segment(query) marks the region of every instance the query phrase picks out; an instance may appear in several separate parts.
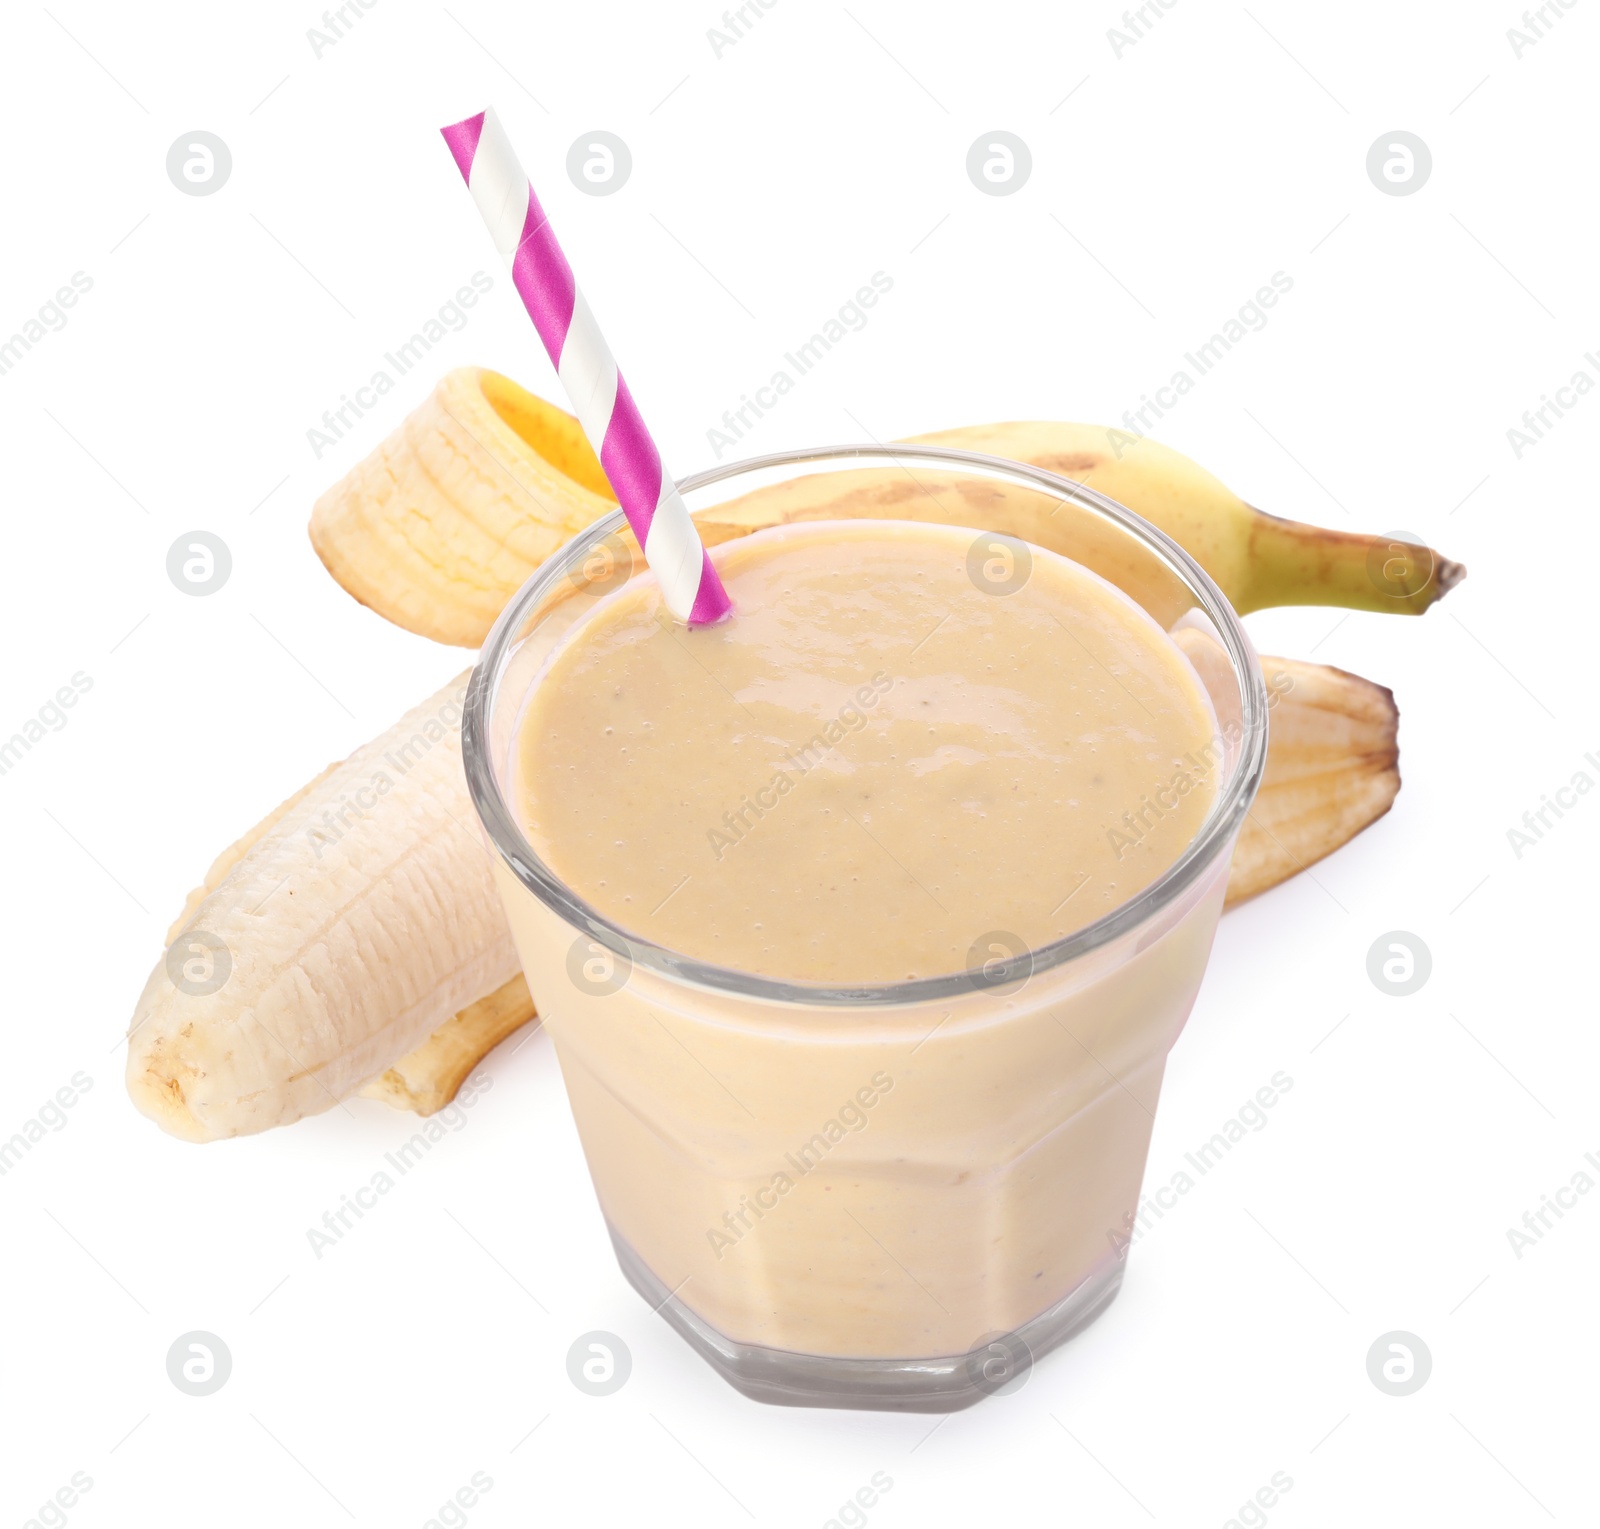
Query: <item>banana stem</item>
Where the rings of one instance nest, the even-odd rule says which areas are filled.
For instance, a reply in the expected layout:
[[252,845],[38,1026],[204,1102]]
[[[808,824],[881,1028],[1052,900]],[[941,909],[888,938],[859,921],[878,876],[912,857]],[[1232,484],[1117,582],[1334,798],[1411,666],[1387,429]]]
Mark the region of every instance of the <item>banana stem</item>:
[[1242,613],[1280,605],[1320,605],[1387,613],[1421,614],[1465,577],[1467,569],[1430,548],[1392,535],[1355,534],[1312,526],[1255,511],[1247,564],[1251,572],[1244,600],[1236,606]]

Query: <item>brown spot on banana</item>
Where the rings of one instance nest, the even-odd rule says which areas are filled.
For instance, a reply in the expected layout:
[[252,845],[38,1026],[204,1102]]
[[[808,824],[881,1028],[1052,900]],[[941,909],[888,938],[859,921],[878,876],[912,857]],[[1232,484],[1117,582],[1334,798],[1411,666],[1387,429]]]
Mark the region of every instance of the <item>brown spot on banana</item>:
[[1103,456],[1080,453],[1069,453],[1058,455],[1043,454],[1031,463],[1045,471],[1083,481],[1106,461]]

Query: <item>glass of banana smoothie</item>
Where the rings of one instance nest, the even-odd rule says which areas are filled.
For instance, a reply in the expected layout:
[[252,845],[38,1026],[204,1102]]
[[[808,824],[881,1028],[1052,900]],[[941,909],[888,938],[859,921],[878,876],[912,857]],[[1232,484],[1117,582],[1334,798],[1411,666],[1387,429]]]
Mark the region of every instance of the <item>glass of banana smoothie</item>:
[[735,605],[730,621],[689,629],[672,620],[618,510],[575,539],[523,586],[486,642],[465,706],[464,757],[530,990],[555,1046],[598,1197],[625,1276],[727,1380],[753,1398],[795,1404],[948,1411],[1018,1383],[1032,1362],[1104,1309],[1119,1287],[1166,1058],[1192,1007],[1221,913],[1232,847],[1265,765],[1267,695],[1239,619],[1198,565],[1162,533],[1092,490],[1027,466],[936,448],[828,448],[720,467],[680,484]]

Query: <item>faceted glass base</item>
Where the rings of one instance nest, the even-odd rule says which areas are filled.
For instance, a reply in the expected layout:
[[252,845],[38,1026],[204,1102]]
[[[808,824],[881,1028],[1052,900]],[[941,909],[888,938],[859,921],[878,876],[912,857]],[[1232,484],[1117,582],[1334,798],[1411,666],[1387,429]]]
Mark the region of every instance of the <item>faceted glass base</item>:
[[630,1283],[728,1383],[750,1398],[769,1404],[919,1412],[951,1412],[970,1406],[989,1395],[1019,1389],[1033,1363],[1087,1325],[1107,1307],[1121,1286],[1123,1261],[1110,1255],[1066,1297],[1013,1332],[1002,1334],[964,1354],[932,1358],[857,1358],[814,1355],[745,1344],[726,1338],[675,1297],[616,1232],[610,1229],[619,1264]]

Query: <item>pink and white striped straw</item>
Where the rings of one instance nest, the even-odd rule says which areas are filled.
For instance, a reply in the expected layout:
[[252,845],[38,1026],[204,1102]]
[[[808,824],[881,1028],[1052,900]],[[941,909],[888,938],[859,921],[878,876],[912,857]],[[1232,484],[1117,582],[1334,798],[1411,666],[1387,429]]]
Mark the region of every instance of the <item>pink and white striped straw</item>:
[[546,217],[492,108],[441,130],[566,391],[674,615],[692,625],[716,622],[728,614],[732,606],[684,503],[664,465]]

